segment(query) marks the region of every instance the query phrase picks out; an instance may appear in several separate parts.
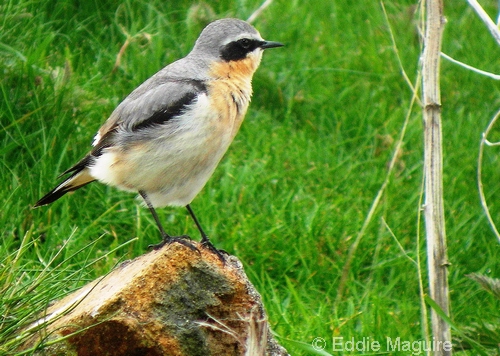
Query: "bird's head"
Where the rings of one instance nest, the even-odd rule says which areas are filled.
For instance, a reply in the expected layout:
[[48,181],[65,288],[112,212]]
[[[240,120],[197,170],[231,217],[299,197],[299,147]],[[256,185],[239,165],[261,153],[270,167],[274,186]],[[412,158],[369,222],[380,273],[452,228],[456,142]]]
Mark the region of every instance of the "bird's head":
[[260,62],[262,55],[264,49],[279,47],[283,46],[282,43],[264,40],[256,29],[246,22],[238,19],[229,18],[215,21],[207,25],[198,38],[191,53],[207,60],[214,60],[220,63],[244,64],[252,68],[252,74],[257,68]]

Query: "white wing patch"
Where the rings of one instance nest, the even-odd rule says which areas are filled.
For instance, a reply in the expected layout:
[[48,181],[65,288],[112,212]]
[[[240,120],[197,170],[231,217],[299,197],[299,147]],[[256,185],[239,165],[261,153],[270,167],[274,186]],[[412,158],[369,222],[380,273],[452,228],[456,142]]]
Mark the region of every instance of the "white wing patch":
[[99,131],[98,131],[96,135],[95,135],[93,140],[92,145],[93,146],[95,147],[99,142],[101,139],[101,135]]

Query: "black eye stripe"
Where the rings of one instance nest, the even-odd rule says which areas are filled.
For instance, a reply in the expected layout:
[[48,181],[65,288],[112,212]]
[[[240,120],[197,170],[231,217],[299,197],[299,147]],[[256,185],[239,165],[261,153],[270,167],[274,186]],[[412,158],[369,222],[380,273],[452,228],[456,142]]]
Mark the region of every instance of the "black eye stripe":
[[252,45],[252,41],[250,39],[244,38],[237,41],[239,45],[240,45],[244,48],[247,49]]
[[243,59],[250,52],[261,46],[265,42],[255,39],[247,38],[244,38],[231,42],[224,46],[221,50],[221,58],[227,61]]
[[244,38],[237,41],[236,42],[241,46],[246,49],[251,49],[252,50],[260,46],[262,42],[254,39],[253,39]]

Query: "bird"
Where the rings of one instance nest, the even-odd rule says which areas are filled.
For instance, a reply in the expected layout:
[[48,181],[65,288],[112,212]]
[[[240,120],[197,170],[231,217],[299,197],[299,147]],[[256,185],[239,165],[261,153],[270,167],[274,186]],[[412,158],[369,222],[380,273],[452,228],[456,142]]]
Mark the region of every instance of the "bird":
[[238,131],[246,114],[252,95],[252,78],[260,63],[264,49],[282,47],[283,43],[264,40],[256,29],[245,21],[234,18],[225,18],[209,23],[202,31],[190,52],[184,57],[164,67],[131,92],[114,110],[95,135],[90,152],[57,178],[68,177],[34,204],[34,208],[52,203],[68,193],[95,181],[127,191],[138,193],[150,211],[162,237],[161,243],[149,246],[157,250],[166,244],[177,242],[197,251],[189,241],[189,236],[174,236],[166,233],[154,208],[185,206],[201,235],[201,245],[222,257],[202,228],[190,204],[205,185],[229,147]]

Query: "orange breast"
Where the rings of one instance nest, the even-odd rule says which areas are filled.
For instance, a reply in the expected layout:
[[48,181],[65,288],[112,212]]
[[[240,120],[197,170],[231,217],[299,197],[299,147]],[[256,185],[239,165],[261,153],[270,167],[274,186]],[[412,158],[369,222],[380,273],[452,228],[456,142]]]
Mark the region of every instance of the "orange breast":
[[213,80],[209,82],[208,88],[213,107],[219,114],[220,123],[227,128],[231,128],[231,140],[234,138],[240,127],[246,113],[252,94],[251,80],[257,66],[252,58],[247,58],[243,60],[227,62],[218,62],[212,66],[210,73]]

